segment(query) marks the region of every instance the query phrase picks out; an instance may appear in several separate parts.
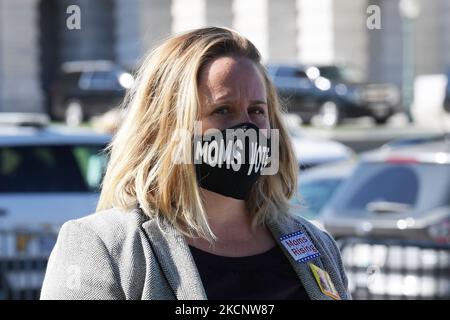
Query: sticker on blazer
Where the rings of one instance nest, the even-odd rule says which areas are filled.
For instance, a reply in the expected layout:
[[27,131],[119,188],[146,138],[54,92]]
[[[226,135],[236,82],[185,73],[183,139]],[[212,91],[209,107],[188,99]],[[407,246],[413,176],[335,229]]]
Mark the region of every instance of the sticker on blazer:
[[312,242],[305,233],[301,231],[298,231],[293,233],[282,236],[280,240],[283,245],[288,251],[294,259],[295,261],[300,262],[305,262],[320,256],[319,250],[317,250]]
[[326,271],[311,263],[309,263],[309,265],[320,288],[323,293],[328,296],[336,300],[340,300],[340,297],[331,279],[330,275]]

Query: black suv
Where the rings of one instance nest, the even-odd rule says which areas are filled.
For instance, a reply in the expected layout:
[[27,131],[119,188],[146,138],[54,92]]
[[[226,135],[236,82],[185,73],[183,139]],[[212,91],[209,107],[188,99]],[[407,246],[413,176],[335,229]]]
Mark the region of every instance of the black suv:
[[134,80],[132,75],[124,68],[110,61],[77,61],[64,63],[61,67],[60,73],[52,89],[52,106],[50,110],[50,116],[55,120],[63,120],[70,125],[78,125],[84,120],[88,120],[90,117],[101,114],[119,105],[123,100],[126,90],[130,88]]
[[391,115],[398,111],[400,104],[400,93],[396,86],[389,84],[382,84],[368,83],[361,80],[362,77],[348,68],[333,65],[323,66],[279,64],[268,64],[267,69],[277,89],[278,93],[289,112],[299,113],[305,123],[309,123],[314,116],[318,115],[322,125],[330,127],[336,126],[342,119],[365,116],[370,116],[379,124],[385,123]]
[[446,75],[447,79],[447,83],[445,93],[444,105],[444,109],[445,111],[450,113],[450,68],[449,68]]

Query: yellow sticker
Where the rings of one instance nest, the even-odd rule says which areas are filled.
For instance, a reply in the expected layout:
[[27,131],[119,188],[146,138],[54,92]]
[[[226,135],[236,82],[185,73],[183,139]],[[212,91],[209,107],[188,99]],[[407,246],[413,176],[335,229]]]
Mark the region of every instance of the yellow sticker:
[[323,293],[328,296],[336,300],[341,300],[339,295],[328,273],[315,265],[311,263],[309,263],[309,265],[320,288]]

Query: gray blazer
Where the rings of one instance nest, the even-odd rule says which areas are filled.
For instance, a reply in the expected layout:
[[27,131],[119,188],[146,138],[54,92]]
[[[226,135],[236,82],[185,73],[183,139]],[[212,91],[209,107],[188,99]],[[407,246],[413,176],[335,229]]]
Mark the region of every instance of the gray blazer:
[[[138,209],[125,212],[115,208],[90,215],[81,219],[68,221],[62,226],[55,246],[50,256],[41,293],[41,299],[207,299],[203,285],[194,261],[184,237],[169,222],[158,223],[156,219],[150,219]],[[311,299],[331,299],[321,291],[308,264],[295,261],[281,243],[279,238],[284,235],[298,231],[306,232],[321,255],[309,261],[328,272],[337,291],[342,299],[352,299],[347,289],[347,280],[343,267],[339,251],[335,242],[329,234],[319,229],[304,219],[300,218],[286,225],[268,224],[269,229],[286,255]]]

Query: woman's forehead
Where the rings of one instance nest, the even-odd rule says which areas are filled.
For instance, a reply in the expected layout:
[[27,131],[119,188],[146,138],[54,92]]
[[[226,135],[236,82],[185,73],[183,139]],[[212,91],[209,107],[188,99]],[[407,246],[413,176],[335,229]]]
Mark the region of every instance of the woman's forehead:
[[264,81],[260,71],[253,61],[247,58],[243,57],[224,56],[211,61],[206,65],[201,74],[199,86],[201,91],[210,99],[215,101],[217,100],[237,98],[236,95],[242,94],[252,96],[251,98],[263,99],[265,96],[265,90]]

